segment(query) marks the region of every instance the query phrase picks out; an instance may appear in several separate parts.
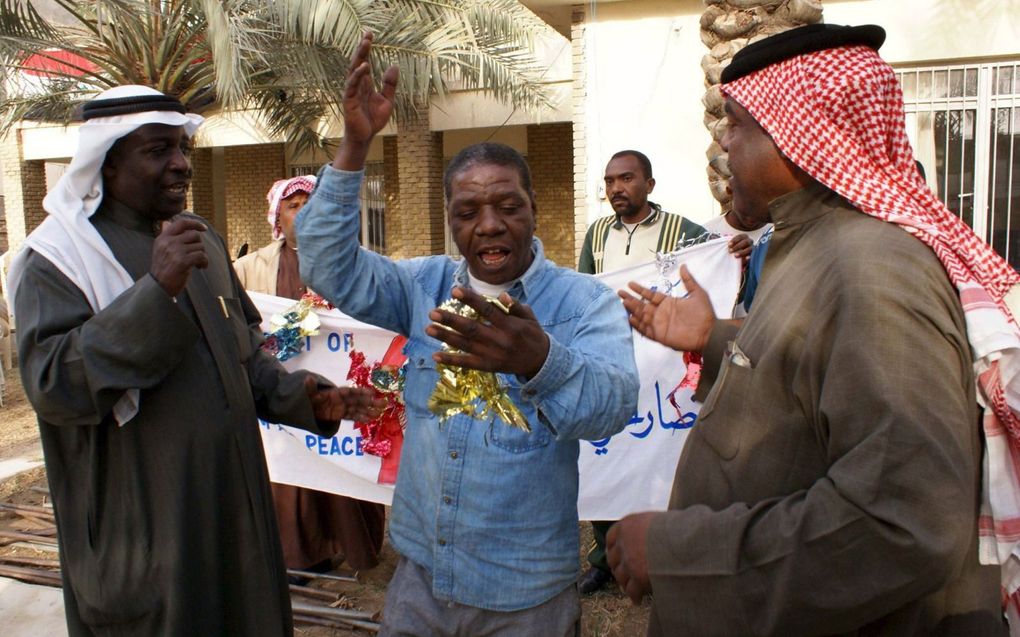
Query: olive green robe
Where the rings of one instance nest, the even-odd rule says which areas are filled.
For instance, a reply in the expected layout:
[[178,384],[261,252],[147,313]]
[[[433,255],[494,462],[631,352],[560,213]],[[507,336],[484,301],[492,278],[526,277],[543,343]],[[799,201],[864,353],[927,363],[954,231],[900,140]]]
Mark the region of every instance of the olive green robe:
[[774,233],[753,308],[738,332],[720,323],[711,335],[698,394],[705,401],[679,461],[668,512],[654,520],[648,532],[648,561],[654,599],[650,635],[889,635],[1003,635],[998,569],[977,564],[977,522],[982,452],[970,351],[959,297],[933,251],[899,227],[862,214],[837,195],[817,184],[771,202]]

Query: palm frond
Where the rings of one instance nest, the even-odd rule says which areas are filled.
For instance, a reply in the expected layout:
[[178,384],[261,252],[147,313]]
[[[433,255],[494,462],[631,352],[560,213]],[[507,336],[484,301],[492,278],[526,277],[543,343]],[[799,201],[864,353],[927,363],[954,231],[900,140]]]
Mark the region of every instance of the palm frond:
[[[111,86],[130,83],[148,85],[175,96],[196,112],[227,108],[258,108],[271,130],[303,146],[323,146],[317,132],[320,118],[337,116],[350,57],[366,28],[376,34],[371,63],[378,77],[392,63],[402,71],[397,113],[398,122],[427,106],[430,96],[447,92],[452,83],[483,90],[517,107],[532,108],[547,103],[541,83],[541,69],[531,52],[533,38],[544,25],[514,0],[201,0],[54,0],[68,14],[70,24],[48,24],[27,0],[0,0],[0,74],[8,88],[0,107],[0,134],[21,117],[49,117],[65,122],[78,103]],[[20,75],[38,61],[48,80],[27,81]],[[54,49],[77,56],[59,65]]]

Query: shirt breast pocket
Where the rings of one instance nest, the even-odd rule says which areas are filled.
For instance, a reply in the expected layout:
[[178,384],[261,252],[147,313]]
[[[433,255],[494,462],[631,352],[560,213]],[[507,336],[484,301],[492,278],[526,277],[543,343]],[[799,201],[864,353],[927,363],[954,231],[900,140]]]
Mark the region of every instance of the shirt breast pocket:
[[753,415],[748,412],[746,396],[753,380],[754,369],[753,364],[733,342],[723,359],[719,375],[699,413],[696,428],[703,439],[723,460],[733,459],[739,452],[741,445],[741,433],[745,427],[753,426]]
[[[507,423],[498,417],[494,417],[489,426],[488,439],[491,444],[512,453],[524,453],[545,447],[549,444],[552,438],[550,430],[534,418],[528,418],[531,428],[531,432],[526,432]],[[519,408],[528,416],[520,400],[520,384],[515,377],[504,375],[498,375],[501,383]]]
[[437,348],[416,338],[411,338],[405,346],[404,353],[407,357],[404,392],[407,413],[423,419],[431,420],[434,416],[428,407],[428,401],[434,390],[438,377],[435,361],[431,358]]

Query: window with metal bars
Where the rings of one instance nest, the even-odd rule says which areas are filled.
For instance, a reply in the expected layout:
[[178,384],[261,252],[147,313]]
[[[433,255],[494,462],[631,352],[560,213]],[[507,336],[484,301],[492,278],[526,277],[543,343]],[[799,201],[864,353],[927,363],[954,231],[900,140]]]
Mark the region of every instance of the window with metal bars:
[[[361,243],[364,247],[379,253],[385,253],[385,193],[384,162],[379,161],[365,163],[365,173],[360,195],[362,204],[361,211]],[[321,165],[292,165],[289,172],[291,177],[308,174],[316,175]]]
[[897,72],[904,94],[907,131],[918,159],[925,168],[927,183],[947,206],[967,223],[1015,268],[1020,267],[1020,138],[1020,59],[1016,61],[903,69]]

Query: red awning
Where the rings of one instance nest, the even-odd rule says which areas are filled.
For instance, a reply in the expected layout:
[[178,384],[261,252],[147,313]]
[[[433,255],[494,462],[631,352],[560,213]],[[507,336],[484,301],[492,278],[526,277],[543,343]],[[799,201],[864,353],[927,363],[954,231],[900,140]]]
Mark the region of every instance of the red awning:
[[48,49],[42,52],[30,55],[21,63],[21,71],[27,75],[48,78],[67,76],[81,76],[86,72],[82,70],[95,71],[98,67],[86,59],[74,53],[59,49]]

